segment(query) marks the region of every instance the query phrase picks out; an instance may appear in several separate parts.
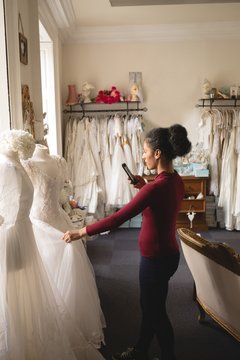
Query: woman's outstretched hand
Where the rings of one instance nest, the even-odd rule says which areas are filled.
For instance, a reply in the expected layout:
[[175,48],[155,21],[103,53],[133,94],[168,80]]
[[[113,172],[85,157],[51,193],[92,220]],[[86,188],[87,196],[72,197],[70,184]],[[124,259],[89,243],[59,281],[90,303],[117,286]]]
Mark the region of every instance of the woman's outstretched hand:
[[87,235],[86,228],[85,226],[84,228],[78,229],[68,230],[70,231],[65,232],[62,238],[65,242],[70,243],[72,241],[80,239],[84,236]]

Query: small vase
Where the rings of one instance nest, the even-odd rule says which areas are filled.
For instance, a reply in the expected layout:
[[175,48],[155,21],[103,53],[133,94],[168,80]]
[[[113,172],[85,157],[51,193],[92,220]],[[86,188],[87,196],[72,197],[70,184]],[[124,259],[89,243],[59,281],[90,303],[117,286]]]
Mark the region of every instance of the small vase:
[[73,105],[77,103],[78,103],[78,97],[76,89],[76,86],[74,85],[68,85],[68,99],[66,101],[66,105]]

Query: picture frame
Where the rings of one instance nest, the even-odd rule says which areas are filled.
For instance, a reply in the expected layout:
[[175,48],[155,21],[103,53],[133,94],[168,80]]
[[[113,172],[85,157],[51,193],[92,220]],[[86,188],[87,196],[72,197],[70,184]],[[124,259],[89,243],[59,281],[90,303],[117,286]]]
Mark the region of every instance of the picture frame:
[[28,49],[27,38],[21,33],[19,33],[19,46],[20,62],[27,66],[28,63]]

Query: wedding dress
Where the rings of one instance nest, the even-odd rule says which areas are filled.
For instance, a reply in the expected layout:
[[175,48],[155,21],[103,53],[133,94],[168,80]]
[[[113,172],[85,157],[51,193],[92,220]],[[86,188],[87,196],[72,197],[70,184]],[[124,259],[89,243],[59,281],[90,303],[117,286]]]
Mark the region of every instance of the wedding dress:
[[237,156],[235,148],[236,127],[235,124],[235,118],[234,115],[232,120],[231,118],[231,131],[225,139],[223,151],[222,165],[221,174],[221,184],[218,205],[224,208],[224,217],[226,229],[230,231],[234,230],[235,222],[234,212],[236,189],[235,184],[237,173]]
[[132,196],[131,189],[129,185],[128,178],[122,168],[121,164],[126,162],[125,154],[121,143],[124,130],[123,125],[123,121],[117,113],[114,118],[115,122],[114,134],[116,139],[116,143],[114,149],[112,157],[112,179],[109,185],[110,189],[110,194],[109,199],[110,205],[116,207],[120,207],[126,204],[131,200]]
[[57,166],[58,170],[55,176],[50,175],[39,166],[40,162],[32,160],[33,158],[23,162],[25,168],[33,184],[34,190],[34,198],[30,216],[32,221],[36,242],[49,276],[53,281],[61,295],[64,302],[80,330],[88,341],[98,347],[104,342],[103,327],[105,327],[105,320],[101,309],[100,302],[96,285],[94,272],[82,241],[76,241],[70,244],[66,244],[62,239],[63,233],[70,228],[66,221],[65,215],[63,216],[64,211],[60,208],[59,201],[60,192],[63,187],[66,162],[62,157],[50,156],[53,163]]
[[237,155],[237,165],[236,184],[236,190],[235,207],[235,211],[234,213],[236,217],[236,221],[235,228],[236,230],[240,231],[240,112],[238,112],[238,116],[236,126],[236,137],[235,142],[236,140],[235,147]]
[[86,341],[75,325],[60,297],[57,297],[58,292],[50,283],[36,245],[29,215],[33,196],[33,188],[30,180],[20,163],[19,159],[15,159],[1,155],[0,162],[0,284],[0,360],[51,360],[55,359],[62,360],[99,360],[103,359],[100,353]]

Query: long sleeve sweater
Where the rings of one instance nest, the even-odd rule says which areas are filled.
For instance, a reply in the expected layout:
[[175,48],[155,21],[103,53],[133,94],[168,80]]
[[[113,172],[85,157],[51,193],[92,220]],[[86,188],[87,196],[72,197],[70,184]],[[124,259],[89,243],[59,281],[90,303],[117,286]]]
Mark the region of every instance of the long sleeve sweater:
[[170,173],[163,171],[151,182],[143,186],[130,202],[112,215],[86,227],[87,234],[92,235],[116,228],[126,221],[142,212],[142,224],[138,242],[141,255],[145,257],[157,258],[163,255],[170,255],[179,251],[178,244],[176,238],[176,220],[180,205],[184,195],[184,185],[182,179],[176,172]]

